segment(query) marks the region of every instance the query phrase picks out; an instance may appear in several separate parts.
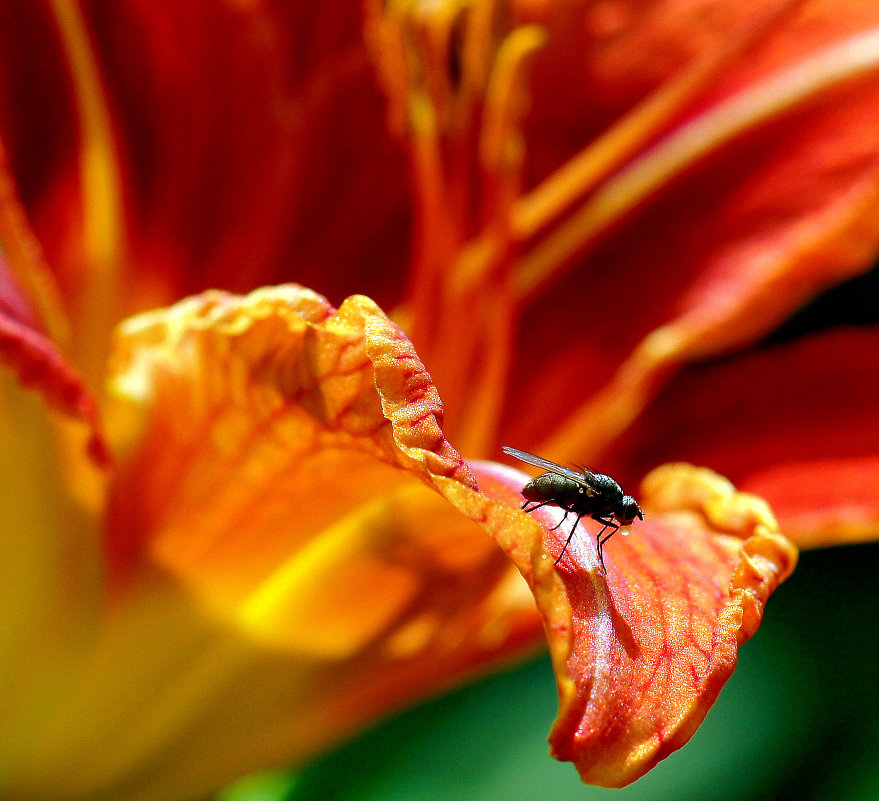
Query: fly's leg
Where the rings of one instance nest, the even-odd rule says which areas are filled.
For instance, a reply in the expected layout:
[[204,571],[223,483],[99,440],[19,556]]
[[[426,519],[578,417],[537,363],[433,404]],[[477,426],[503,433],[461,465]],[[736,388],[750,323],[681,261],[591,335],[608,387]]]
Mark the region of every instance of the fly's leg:
[[[561,521],[549,530],[555,530],[561,526],[566,521],[567,517],[571,510],[564,506],[559,505],[555,499],[538,503],[530,501],[525,501],[521,507],[527,514],[537,509],[550,504],[557,504],[565,513]],[[530,508],[526,508],[530,502],[536,504]]]
[[[565,513],[561,521],[549,530],[556,530],[565,522],[568,516],[573,510],[567,507],[560,505],[555,499],[542,502],[525,501],[521,507],[527,514],[537,509],[550,504],[554,504],[563,509]],[[555,561],[553,565],[557,565],[564,555],[567,549],[581,519],[584,514],[578,514],[575,522],[566,540],[565,544],[561,553]],[[531,502],[535,504],[531,508],[527,508]]]
[[565,544],[561,553],[557,558],[554,563],[554,565],[558,565],[559,562],[563,557],[572,538],[583,515],[584,514],[578,514],[575,522],[566,540]]
[[[602,569],[606,574],[606,568],[603,559],[603,547],[608,541],[619,529],[619,525],[613,521],[603,518],[596,518],[597,522],[604,524],[602,529],[597,534],[596,539],[597,551]],[[609,526],[613,528],[611,532],[602,538],[602,536]]]
[[[552,500],[547,501],[541,502],[526,501],[522,504],[521,508],[527,513],[533,512],[537,509],[555,502]],[[527,508],[530,503],[535,503],[535,505],[530,508],[531,509]]]
[[563,508],[565,513],[561,521],[549,530],[557,530],[566,520],[570,510],[564,507],[560,507]]

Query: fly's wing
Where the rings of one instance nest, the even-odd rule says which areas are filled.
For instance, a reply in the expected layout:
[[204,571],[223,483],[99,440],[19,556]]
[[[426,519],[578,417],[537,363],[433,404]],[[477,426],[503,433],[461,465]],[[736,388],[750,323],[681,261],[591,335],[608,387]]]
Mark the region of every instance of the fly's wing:
[[522,461],[545,471],[557,474],[575,481],[581,484],[585,484],[589,485],[594,479],[594,473],[585,469],[579,471],[564,467],[555,463],[530,453],[506,446],[502,446],[502,450],[509,455]]

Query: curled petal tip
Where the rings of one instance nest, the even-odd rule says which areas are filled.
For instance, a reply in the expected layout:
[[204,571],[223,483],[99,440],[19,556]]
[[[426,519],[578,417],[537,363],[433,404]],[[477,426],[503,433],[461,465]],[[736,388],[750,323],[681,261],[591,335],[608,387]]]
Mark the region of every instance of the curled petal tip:
[[[533,590],[547,621],[555,621],[557,636],[550,636],[560,693],[560,712],[549,739],[555,757],[574,762],[584,782],[611,787],[628,785],[686,742],[704,718],[736,664],[737,647],[757,631],[768,595],[793,571],[797,549],[779,533],[772,513],[761,499],[739,492],[725,479],[705,469],[675,463],[659,468],[645,478],[640,499],[646,516],[629,538],[614,538],[605,549],[606,574],[595,566],[594,539],[579,531],[568,550],[572,561],[564,560],[556,569],[558,581],[533,581]],[[558,620],[569,609],[568,629]]]

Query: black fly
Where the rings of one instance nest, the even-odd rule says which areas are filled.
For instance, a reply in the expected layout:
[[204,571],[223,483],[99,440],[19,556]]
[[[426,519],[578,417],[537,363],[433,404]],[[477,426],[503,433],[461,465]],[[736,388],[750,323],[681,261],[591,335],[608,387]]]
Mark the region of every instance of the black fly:
[[[633,496],[624,494],[618,483],[609,476],[584,469],[578,471],[562,466],[527,452],[505,446],[501,449],[509,455],[547,472],[527,482],[521,492],[525,501],[522,507],[527,513],[549,504],[554,504],[566,512],[556,529],[565,522],[569,513],[576,514],[576,521],[555,564],[563,557],[581,518],[587,516],[603,525],[596,538],[598,556],[603,570],[605,569],[603,558],[603,546],[621,527],[630,525],[636,517],[643,520],[643,513]],[[603,537],[604,533],[608,528],[612,528],[611,532]]]

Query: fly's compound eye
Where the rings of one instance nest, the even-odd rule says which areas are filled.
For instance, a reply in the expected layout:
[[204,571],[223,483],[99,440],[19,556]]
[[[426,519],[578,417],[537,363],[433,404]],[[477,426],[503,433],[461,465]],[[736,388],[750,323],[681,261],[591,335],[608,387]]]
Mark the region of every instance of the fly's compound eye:
[[643,520],[643,515],[639,506],[632,496],[625,496],[621,505],[620,512],[617,516],[622,525],[629,525],[637,517]]

